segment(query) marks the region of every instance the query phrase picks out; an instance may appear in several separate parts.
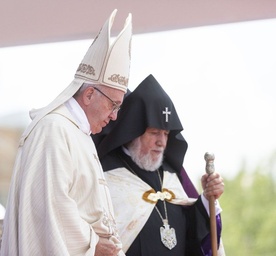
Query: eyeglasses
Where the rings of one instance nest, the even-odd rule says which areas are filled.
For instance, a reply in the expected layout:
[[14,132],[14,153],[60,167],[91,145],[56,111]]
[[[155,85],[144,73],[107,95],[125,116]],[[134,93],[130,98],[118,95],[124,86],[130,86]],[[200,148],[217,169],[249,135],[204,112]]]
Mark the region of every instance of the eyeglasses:
[[115,113],[119,111],[120,109],[120,105],[119,105],[104,93],[102,91],[95,87],[93,87],[95,90],[99,92],[109,100],[110,100],[113,106],[112,109],[112,113]]

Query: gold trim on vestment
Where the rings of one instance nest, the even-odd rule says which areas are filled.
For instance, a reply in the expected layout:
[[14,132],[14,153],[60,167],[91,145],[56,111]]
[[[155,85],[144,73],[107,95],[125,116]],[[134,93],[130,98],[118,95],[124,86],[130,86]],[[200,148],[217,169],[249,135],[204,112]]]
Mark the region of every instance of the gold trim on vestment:
[[168,201],[172,201],[171,200],[176,198],[174,193],[170,190],[165,188],[163,188],[161,193],[160,191],[157,192],[153,189],[151,189],[147,191],[142,195],[142,199],[146,201],[147,202],[154,204],[159,200],[165,201],[164,200]]

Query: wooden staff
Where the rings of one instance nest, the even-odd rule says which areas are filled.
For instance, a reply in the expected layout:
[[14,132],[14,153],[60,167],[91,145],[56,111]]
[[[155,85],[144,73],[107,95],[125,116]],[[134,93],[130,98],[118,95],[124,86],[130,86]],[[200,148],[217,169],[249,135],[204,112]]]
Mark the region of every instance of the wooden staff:
[[[213,196],[212,195],[209,199],[209,204],[210,222],[211,242],[212,254],[213,256],[217,256],[217,231],[216,222],[215,203],[215,197]],[[205,153],[204,158],[206,162],[206,167],[205,169],[207,174],[210,175],[215,171],[214,165],[214,161],[215,157],[214,154],[210,153],[206,152],[208,153]]]

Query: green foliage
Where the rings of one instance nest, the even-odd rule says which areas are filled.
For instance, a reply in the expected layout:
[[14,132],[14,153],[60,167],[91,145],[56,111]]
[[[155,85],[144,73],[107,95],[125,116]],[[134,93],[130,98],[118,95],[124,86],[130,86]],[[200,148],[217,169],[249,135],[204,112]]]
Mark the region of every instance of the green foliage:
[[225,191],[220,199],[220,203],[223,209],[222,215],[223,227],[223,232],[222,234],[226,255],[235,256],[271,256],[275,255],[276,249],[276,227],[275,180],[276,154],[275,153],[269,161],[261,167],[257,167],[254,171],[249,172],[243,169],[238,174],[233,180],[224,180],[225,184]]

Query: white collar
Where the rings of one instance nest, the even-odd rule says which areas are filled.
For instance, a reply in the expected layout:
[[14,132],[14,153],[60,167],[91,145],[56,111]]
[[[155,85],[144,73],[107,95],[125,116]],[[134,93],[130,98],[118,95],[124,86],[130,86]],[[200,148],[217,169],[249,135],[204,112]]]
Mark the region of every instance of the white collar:
[[123,151],[126,155],[130,156],[130,152],[129,151],[125,146],[121,146]]
[[86,134],[89,135],[91,134],[90,125],[88,121],[87,117],[85,113],[76,100],[72,97],[69,100],[64,103],[67,108],[71,114],[74,118],[80,129],[82,131]]

